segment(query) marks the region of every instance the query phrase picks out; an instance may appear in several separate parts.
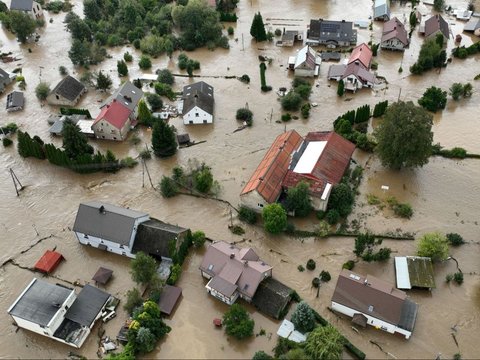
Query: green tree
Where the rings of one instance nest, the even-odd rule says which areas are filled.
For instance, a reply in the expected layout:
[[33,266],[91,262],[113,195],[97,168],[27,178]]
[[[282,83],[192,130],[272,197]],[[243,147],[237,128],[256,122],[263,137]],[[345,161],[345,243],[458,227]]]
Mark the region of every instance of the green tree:
[[302,98],[298,93],[294,91],[290,91],[289,93],[282,98],[281,102],[283,110],[288,111],[298,111],[300,107],[302,102]]
[[94,150],[92,146],[88,144],[88,141],[85,135],[81,131],[79,127],[71,121],[68,117],[63,123],[62,134],[63,146],[66,156],[71,159],[75,159],[83,155],[88,154],[93,154]]
[[160,182],[160,191],[163,197],[166,198],[170,198],[175,196],[178,192],[178,187],[174,180],[169,177],[163,176]]
[[137,351],[141,353],[148,353],[152,351],[155,347],[157,340],[155,336],[149,328],[144,327],[140,327],[137,332],[136,337],[136,339],[135,343]]
[[175,128],[171,125],[166,124],[164,121],[156,121],[153,127],[152,138],[152,147],[154,152],[156,156],[163,157],[167,157],[171,156],[175,154],[177,150],[177,142],[175,132]]
[[308,336],[304,347],[305,353],[315,360],[340,360],[343,351],[344,339],[342,335],[331,325],[321,326],[315,328]]
[[286,207],[288,211],[293,211],[296,216],[301,217],[305,217],[310,213],[312,209],[311,200],[309,192],[309,184],[303,181],[300,182],[294,187],[289,188],[287,192]]
[[252,111],[247,108],[238,108],[236,114],[236,119],[244,121],[249,126],[253,125],[252,124],[253,119],[253,115]]
[[417,24],[417,18],[416,13],[415,11],[411,11],[409,16],[409,20],[410,28],[411,30],[415,29],[415,28]]
[[174,92],[170,85],[162,83],[156,82],[154,85],[155,92],[159,95],[162,96],[164,96],[173,101],[175,98],[176,97]]
[[84,12],[85,18],[87,19],[95,22],[101,19],[102,15],[101,9],[96,0],[86,0],[83,2]]
[[155,259],[148,255],[142,252],[137,252],[135,258],[131,260],[131,270],[132,280],[139,284],[146,285],[153,281],[156,277],[156,273],[157,265]]
[[17,38],[21,43],[25,43],[29,37],[33,34],[37,26],[36,22],[29,14],[19,11],[14,10],[7,13],[2,13],[0,19],[4,25],[14,33],[16,34]]
[[133,57],[128,51],[124,53],[123,58],[125,62],[131,62],[133,61]]
[[305,302],[301,301],[297,306],[292,314],[291,320],[295,327],[295,329],[303,333],[311,332],[315,327],[316,323],[314,313],[310,306]]
[[159,95],[155,93],[145,93],[146,97],[148,104],[149,104],[152,111],[157,111],[162,109],[163,105],[163,101]]
[[438,232],[434,232],[425,234],[421,237],[418,243],[417,250],[417,255],[424,257],[430,257],[434,262],[446,260],[448,256],[448,242],[446,237]]
[[143,99],[139,101],[138,106],[138,116],[137,116],[139,123],[143,125],[150,126],[152,122],[152,115],[146,104],[144,100]]
[[252,209],[243,205],[242,204],[239,208],[238,215],[239,219],[244,222],[251,224],[255,224],[257,221],[257,213]]
[[49,83],[41,82],[36,86],[35,91],[36,97],[41,101],[47,100],[46,99],[50,92],[50,88],[48,84]]
[[171,72],[167,69],[163,69],[158,72],[157,80],[158,82],[170,85],[173,85],[175,79]]
[[228,311],[224,314],[223,318],[223,322],[227,335],[232,336],[238,339],[242,339],[253,336],[254,320],[250,318],[248,313],[245,308],[238,304],[233,304]]
[[382,122],[375,131],[375,136],[378,143],[375,149],[383,165],[396,169],[400,169],[403,167],[410,167],[421,166],[427,163],[432,151],[433,134],[431,130],[433,121],[433,117],[423,109],[414,105],[412,102],[398,102],[389,106]]
[[206,240],[206,237],[204,232],[202,231],[196,231],[192,233],[192,243],[195,248],[199,248],[203,247]]
[[210,169],[206,166],[203,166],[202,169],[195,173],[195,189],[200,192],[205,194],[209,192],[211,189],[214,181],[213,180],[213,176]]
[[430,111],[435,112],[438,110],[444,109],[446,105],[447,99],[447,92],[439,88],[432,86],[425,91],[423,95],[418,101],[419,105]]
[[127,291],[126,297],[126,301],[123,307],[127,312],[128,314],[132,314],[134,309],[142,305],[143,304],[143,300],[139,291],[136,287],[132,289]]
[[70,59],[74,65],[79,65],[83,66],[88,64],[90,59],[90,48],[87,42],[83,41],[83,42],[77,39],[72,39],[72,45],[68,53]]
[[353,192],[347,184],[343,183],[339,183],[333,187],[328,203],[328,208],[337,210],[341,217],[345,217],[349,215],[352,210],[353,205],[354,201],[354,196]]
[[337,95],[341,97],[342,96],[344,95],[345,91],[344,86],[345,88],[343,79],[340,79],[339,83],[338,81],[337,91]]
[[128,73],[128,68],[126,63],[124,60],[121,60],[117,61],[117,70],[119,74],[119,76],[126,76]]
[[264,222],[264,227],[267,232],[274,234],[278,234],[286,228],[287,224],[287,216],[286,212],[280,204],[274,203],[272,204],[266,205],[263,209],[262,213],[262,217]]
[[252,360],[273,360],[273,357],[263,351],[258,351],[253,355]]
[[[463,89],[463,96],[466,97],[471,97],[473,88],[471,83],[465,83]],[[479,47],[480,49],[480,44]]]
[[308,359],[308,357],[305,352],[302,348],[295,348],[297,349],[292,349],[287,352],[287,353],[283,355],[282,360],[304,360]]
[[112,81],[109,75],[107,74],[105,75],[102,70],[100,70],[97,75],[96,80],[96,88],[104,91],[108,90],[111,86],[112,85]]
[[91,41],[92,35],[90,28],[84,20],[79,18],[80,17],[75,17],[70,21],[68,22],[67,27],[71,34],[72,38],[77,40],[84,41]]
[[443,10],[445,6],[445,0],[434,0],[433,3],[433,7],[435,11],[439,12],[443,11]]
[[259,12],[254,15],[250,31],[251,36],[258,42],[261,42],[267,40],[267,36],[264,25],[262,16],[261,16],[260,12]]
[[139,61],[139,65],[140,69],[145,70],[146,70],[150,69],[152,65],[150,57],[146,56],[147,55],[142,55]]
[[449,243],[453,246],[459,246],[465,243],[465,242],[462,236],[457,233],[449,233],[445,235]]

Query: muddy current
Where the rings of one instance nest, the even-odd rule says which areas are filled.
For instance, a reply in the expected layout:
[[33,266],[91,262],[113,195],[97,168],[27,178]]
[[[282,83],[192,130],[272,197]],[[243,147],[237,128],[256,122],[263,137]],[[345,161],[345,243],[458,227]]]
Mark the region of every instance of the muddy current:
[[[353,238],[300,239],[267,236],[260,228],[243,225],[247,232],[241,237],[230,234],[231,209],[226,203],[183,196],[165,200],[151,186],[140,165],[111,174],[80,175],[35,159],[21,159],[15,146],[0,149],[0,243],[3,249],[0,256],[0,356],[4,358],[64,358],[72,350],[89,358],[97,357],[99,324],[81,349],[77,350],[13,326],[7,309],[36,274],[28,270],[47,249],[55,248],[67,258],[48,281],[68,284],[74,282],[89,283],[99,265],[114,269],[114,277],[105,289],[120,298],[133,286],[128,270],[128,259],[80,246],[70,230],[80,201],[100,200],[147,212],[153,217],[196,230],[203,230],[212,240],[245,241],[241,246],[253,246],[264,260],[274,267],[274,276],[294,289],[370,358],[448,358],[459,352],[465,358],[479,358],[478,335],[480,328],[480,225],[480,160],[453,160],[434,157],[422,168],[397,172],[384,169],[376,158],[357,150],[353,157],[365,170],[355,209],[349,220],[357,219],[363,228],[379,233],[402,231],[419,235],[431,231],[460,233],[468,242],[461,247],[450,249],[466,276],[463,286],[446,285],[445,274],[456,271],[455,263],[448,262],[435,266],[437,288],[430,292],[412,291],[408,294],[421,306],[412,339],[407,340],[370,328],[355,333],[347,319],[339,318],[327,310],[341,265],[353,257]],[[420,77],[409,76],[408,69],[415,61],[423,39],[414,31],[410,48],[404,53],[378,52],[378,74],[388,79],[388,87],[377,91],[364,90],[341,99],[336,96],[336,84],[326,80],[329,63],[323,63],[314,84],[311,102],[318,103],[308,120],[296,120],[279,124],[281,108],[275,91],[261,94],[258,55],[265,55],[273,59],[266,72],[267,83],[275,89],[289,85],[293,77],[286,68],[287,59],[301,47],[287,48],[252,41],[249,31],[253,14],[260,10],[269,30],[280,28],[305,29],[309,18],[367,20],[371,12],[371,0],[247,1],[242,0],[237,11],[239,18],[228,50],[196,50],[188,55],[201,62],[200,78],[215,87],[215,123],[211,125],[185,127],[180,117],[170,120],[180,133],[189,132],[191,139],[205,143],[181,150],[172,158],[166,160],[152,159],[146,163],[154,185],[177,164],[187,165],[189,159],[207,162],[221,186],[219,197],[236,206],[239,202],[239,193],[275,137],[287,129],[295,129],[301,133],[332,129],[332,122],[338,115],[362,105],[397,99],[417,101],[425,89],[433,85],[448,89],[453,82],[471,82],[475,88],[472,98],[448,103],[446,109],[434,117],[434,140],[449,148],[459,146],[473,153],[480,153],[478,100],[480,85],[472,79],[480,70],[479,55],[463,60],[454,59],[442,72],[431,71]],[[255,332],[265,329],[267,335],[240,342],[230,339],[212,325],[212,319],[223,314],[227,306],[208,296],[198,269],[204,249],[187,257],[179,285],[183,290],[183,298],[168,323],[173,329],[151,355],[158,358],[250,358],[256,350],[270,351],[275,346],[278,323],[248,307],[256,323]],[[24,131],[61,146],[61,140],[49,137],[47,119],[59,109],[46,105],[42,106],[35,97],[34,88],[41,79],[53,87],[60,79],[58,65],[66,66],[70,74],[79,77],[82,70],[73,67],[68,57],[70,38],[63,24],[64,14],[45,13],[46,26],[39,31],[40,39],[36,44],[18,45],[14,37],[3,28],[0,32],[2,52],[11,51],[20,60],[1,66],[9,72],[20,66],[27,82],[25,111],[7,114],[2,105],[0,123],[15,122]],[[411,220],[398,219],[386,210],[381,211],[367,204],[366,197],[369,192],[380,197],[392,196],[411,204],[415,212]],[[141,128],[136,135],[143,140],[138,144],[90,141],[101,152],[111,148],[118,157],[135,156],[150,142],[151,132]],[[129,67],[130,80],[141,74],[137,65],[140,54],[131,47],[108,49],[111,58],[91,70],[103,69],[111,74],[115,86],[120,85],[115,63],[126,50],[134,54],[134,61]],[[392,260],[384,264],[358,262],[354,271],[377,276],[394,284],[394,268]],[[89,108],[94,117],[99,113],[98,104],[109,95],[90,89],[77,107]],[[240,124],[235,120],[235,110],[246,105],[254,112],[254,127],[233,133]],[[414,255],[417,243],[413,241],[384,241],[398,255]],[[380,40],[382,23],[375,22],[372,30],[358,29],[358,43]],[[311,280],[322,268],[332,273],[332,280],[322,286],[318,296],[311,286]],[[119,306],[117,317],[103,326],[106,335],[114,337],[127,315]],[[154,59],[152,69],[167,68],[178,74],[175,53],[172,59],[164,56]],[[410,12],[410,6],[395,3],[391,13],[404,22]],[[25,188],[17,198],[9,172],[11,167]],[[297,271],[310,257],[317,261],[315,273]],[[447,15],[453,36],[461,32],[464,24]],[[312,229],[316,221],[313,217],[296,222],[297,227]],[[252,80],[249,85],[224,77],[248,74]],[[176,77],[175,90],[193,81],[183,77]],[[462,43],[468,45],[477,40],[463,33]],[[424,18],[430,15],[432,8],[419,5]],[[465,7],[468,1],[449,1],[450,6]],[[77,13],[82,14],[82,1],[73,1]],[[4,105],[7,94],[1,94],[0,100]],[[448,46],[450,52],[454,41],[450,39]],[[383,350],[372,344],[370,339],[379,344]]]

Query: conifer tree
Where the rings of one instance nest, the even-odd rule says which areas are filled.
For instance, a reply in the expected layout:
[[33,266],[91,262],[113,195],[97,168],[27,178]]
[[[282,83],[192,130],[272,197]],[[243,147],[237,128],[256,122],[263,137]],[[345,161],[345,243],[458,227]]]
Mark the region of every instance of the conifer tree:
[[67,118],[64,122],[62,131],[63,141],[63,147],[67,156],[71,159],[75,159],[85,154],[93,154],[93,147],[89,145],[87,139],[85,135],[81,133],[80,128],[69,119]]
[[117,69],[119,76],[126,76],[128,73],[128,68],[126,62],[123,60],[119,60],[117,63]]
[[111,87],[112,83],[112,81],[109,75],[108,74],[106,75],[101,71],[100,70],[97,76],[97,83],[96,88],[102,90],[106,91],[107,90]]
[[252,23],[250,31],[251,36],[258,42],[261,42],[267,40],[267,36],[261,14],[259,11],[256,15],[255,13]]
[[177,149],[177,144],[175,132],[175,128],[171,125],[166,124],[164,121],[157,121],[154,125],[152,135],[152,147],[156,156],[163,157],[167,157],[171,156],[175,154]]

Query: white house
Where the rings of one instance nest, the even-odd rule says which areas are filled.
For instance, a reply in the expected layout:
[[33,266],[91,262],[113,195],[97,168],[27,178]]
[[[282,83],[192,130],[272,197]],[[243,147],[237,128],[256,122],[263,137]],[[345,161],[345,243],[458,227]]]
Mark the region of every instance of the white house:
[[331,302],[331,308],[335,311],[348,316],[352,318],[352,322],[360,326],[366,327],[366,324],[393,334],[398,333],[404,335],[406,339],[409,339],[413,331],[416,319],[418,309],[418,305],[412,301],[408,299],[406,293],[400,290],[395,289],[392,285],[384,281],[369,275],[364,277],[345,269],[340,274],[337,283]]
[[390,20],[384,23],[381,41],[380,46],[383,49],[395,50],[404,51],[409,44],[408,34],[402,22],[395,17]]
[[53,339],[74,347],[80,348],[90,333],[96,321],[101,315],[111,298],[110,294],[88,284],[83,288],[78,296],[73,289],[57,284],[56,285],[34,278],[7,311],[15,322],[17,326]]
[[308,45],[298,51],[297,55],[289,58],[289,64],[288,62],[289,69],[294,70],[295,76],[306,77],[311,77],[318,76],[321,62],[321,57],[317,56],[317,52]]
[[42,17],[43,13],[41,5],[35,1],[31,0],[11,0],[10,10],[15,10],[24,12],[32,16],[34,19],[38,19]]
[[184,125],[193,124],[206,124],[213,123],[214,111],[214,91],[213,87],[202,81],[185,86],[183,90],[183,106],[182,110],[183,118]]

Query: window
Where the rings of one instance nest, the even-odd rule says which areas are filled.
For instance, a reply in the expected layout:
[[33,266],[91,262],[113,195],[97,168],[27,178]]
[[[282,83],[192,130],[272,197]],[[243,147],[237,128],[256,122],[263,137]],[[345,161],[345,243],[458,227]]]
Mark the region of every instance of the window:
[[117,138],[115,137],[112,138],[115,140],[117,140]]
[[124,249],[124,246],[122,245],[118,246],[122,249]]
[[126,256],[126,252],[122,252],[122,255],[125,256]]
[[209,271],[213,270],[214,266],[213,264],[209,264],[208,269]]
[[59,100],[60,99],[58,95],[56,95],[56,99]]
[[368,310],[368,312],[373,312],[374,307],[372,306],[374,305],[369,305]]
[[203,120],[203,123],[206,124],[207,122],[207,120]]
[[189,124],[193,124],[193,121],[191,120],[190,119]]
[[199,113],[195,113],[195,116],[198,117],[199,117]]
[[262,208],[264,205],[260,203],[256,204],[259,205],[257,206]]

